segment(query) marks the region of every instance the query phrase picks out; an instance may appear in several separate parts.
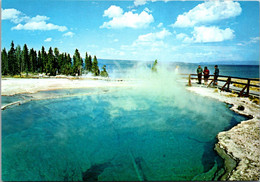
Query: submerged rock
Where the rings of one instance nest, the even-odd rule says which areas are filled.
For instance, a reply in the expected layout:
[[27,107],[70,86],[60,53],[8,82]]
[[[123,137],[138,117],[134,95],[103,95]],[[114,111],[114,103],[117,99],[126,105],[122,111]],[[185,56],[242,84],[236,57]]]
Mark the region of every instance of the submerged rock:
[[220,156],[221,157],[223,158],[225,165],[224,164],[225,173],[221,176],[221,180],[227,180],[229,178],[232,171],[236,166],[237,164],[236,160],[234,160],[231,156],[226,153],[224,149],[221,148],[219,144],[216,144],[215,149],[217,151]]
[[244,106],[240,105],[237,107],[238,110],[243,111],[245,109]]
[[92,165],[88,170],[82,173],[82,177],[83,181],[98,181],[98,176],[103,173],[103,172],[107,167],[111,166],[111,162],[107,162],[105,163]]
[[213,180],[214,177],[216,172],[217,172],[218,166],[217,167],[217,163],[215,160],[215,163],[213,167],[208,171],[204,173],[198,175],[193,178],[192,181],[209,181]]

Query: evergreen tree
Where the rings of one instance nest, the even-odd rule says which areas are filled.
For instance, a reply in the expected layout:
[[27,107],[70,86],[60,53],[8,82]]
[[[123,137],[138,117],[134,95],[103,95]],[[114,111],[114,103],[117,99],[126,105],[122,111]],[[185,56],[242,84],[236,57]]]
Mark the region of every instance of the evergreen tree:
[[86,51],[85,62],[85,69],[89,72],[91,72],[92,66],[92,60],[90,59],[92,59],[90,55],[88,56],[87,52]]
[[100,71],[98,66],[98,62],[96,56],[94,56],[92,66],[92,72],[94,76],[99,76],[100,75]]
[[26,73],[26,75],[28,75],[29,67],[29,56],[28,49],[26,44],[25,43],[23,48],[22,55],[22,71],[25,71]]
[[74,74],[77,73],[75,74],[81,75],[82,67],[83,63],[83,59],[82,59],[78,50],[79,49],[76,49],[73,57],[73,66]]
[[47,63],[47,69],[46,67],[47,72],[45,73],[48,73],[53,76],[57,75],[56,74],[55,61],[55,59],[52,48],[50,46],[48,53],[47,60],[48,58]]
[[35,73],[36,72],[37,60],[37,55],[36,50],[35,52],[33,48],[31,48],[29,52],[29,71]]
[[43,73],[43,64],[42,59],[41,52],[39,49],[37,57],[37,64],[38,62],[37,66],[37,70],[39,73]]
[[1,63],[2,75],[7,75],[9,71],[8,68],[8,56],[5,48],[4,48],[1,53]]
[[108,74],[106,70],[106,65],[105,65],[101,68],[103,69],[100,74],[102,77],[108,77]]
[[58,61],[58,66],[57,70],[58,68],[58,73],[61,74],[65,74],[65,65],[66,61],[65,58],[65,54],[63,53],[61,54],[59,54]]
[[55,69],[59,72],[62,65],[61,66],[62,62],[58,48],[54,48],[54,52],[55,58],[54,56],[55,61],[54,59],[54,65]]
[[153,72],[157,72],[157,66],[158,62],[157,59],[156,59],[153,64],[152,69]]
[[66,54],[65,56],[66,62],[66,70],[67,74],[65,75],[72,75],[73,74],[73,70],[71,57],[69,53],[66,58]]
[[[29,50],[26,44],[24,44],[23,49],[18,45],[15,49],[14,44],[12,40],[10,50],[7,52],[5,48],[1,51],[2,61],[1,60],[2,74],[4,75],[11,74],[9,75],[22,74],[22,72],[26,72],[26,76],[30,72],[34,73],[39,72],[44,73],[42,72],[48,73],[51,75],[55,75],[58,73],[69,75],[74,75],[76,74],[81,75],[83,67],[83,60],[80,55],[80,54],[77,48],[73,56],[73,65],[72,60],[70,54],[64,53],[59,52],[58,48],[54,48],[54,52],[50,46],[48,53],[45,50],[44,45],[38,52],[32,48]],[[96,76],[100,76],[100,71],[98,65],[98,61],[95,55],[92,63],[92,57],[86,53],[85,58],[85,70],[92,73]],[[109,76],[106,70],[106,66],[104,64],[101,76]]]
[[20,45],[19,45],[16,47],[15,54],[17,62],[17,68],[18,66],[17,70],[18,68],[18,74],[19,72],[21,76],[22,68],[22,53]]
[[8,52],[8,70],[11,75],[13,75],[17,74],[19,70],[18,69],[18,65],[15,53],[14,44],[12,40],[11,45],[11,47],[9,51]]
[[42,46],[41,53],[42,68],[42,72],[48,73],[47,72],[47,67],[48,57],[46,52],[44,46]]
[[88,61],[90,64],[90,70],[88,71],[92,72],[92,64],[93,66],[92,56],[90,54],[88,58],[89,60]]

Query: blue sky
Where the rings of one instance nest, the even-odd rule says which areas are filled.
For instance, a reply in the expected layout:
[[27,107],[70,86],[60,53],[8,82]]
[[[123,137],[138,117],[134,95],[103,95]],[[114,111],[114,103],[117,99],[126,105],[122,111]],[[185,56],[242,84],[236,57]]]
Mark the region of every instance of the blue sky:
[[22,46],[26,43],[28,47],[38,50],[44,45],[47,50],[50,46],[59,48],[60,52],[66,52],[73,54],[77,47],[84,58],[86,50],[89,54],[105,59],[121,59],[151,61],[157,59],[161,61],[195,62],[236,61],[248,61],[250,60],[259,61],[259,2],[255,1],[187,1],[143,0],[126,1],[54,0],[2,0],[2,47],[9,49],[12,39],[15,44]]

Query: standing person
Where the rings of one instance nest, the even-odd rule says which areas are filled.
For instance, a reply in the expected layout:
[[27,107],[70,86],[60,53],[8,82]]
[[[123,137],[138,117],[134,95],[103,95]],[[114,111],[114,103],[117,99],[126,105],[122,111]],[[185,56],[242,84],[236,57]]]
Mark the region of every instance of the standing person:
[[204,67],[204,72],[203,70],[204,76],[204,84],[207,85],[208,84],[208,80],[210,72],[207,68],[208,67]]
[[198,79],[198,84],[201,84],[201,81],[203,70],[200,65],[199,65],[197,69]]
[[177,65],[175,69],[175,74],[178,74],[179,72],[179,66]]
[[214,79],[214,81],[213,85],[217,86],[216,85],[218,84],[217,79],[219,75],[219,70],[218,65],[215,65]]

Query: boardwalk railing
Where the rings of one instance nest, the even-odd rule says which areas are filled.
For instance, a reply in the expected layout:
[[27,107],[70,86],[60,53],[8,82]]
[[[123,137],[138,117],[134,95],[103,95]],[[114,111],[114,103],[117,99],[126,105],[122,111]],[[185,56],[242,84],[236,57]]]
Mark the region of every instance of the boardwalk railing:
[[[221,87],[221,91],[230,91],[235,89],[233,88],[232,87],[231,89],[230,84],[237,84],[242,86],[242,89],[238,94],[239,97],[244,96],[249,96],[250,94],[250,87],[257,87],[259,90],[260,85],[259,84],[260,79],[258,78],[251,78],[233,77],[229,76],[219,75],[217,81],[220,82],[225,82],[223,86]],[[191,81],[193,79],[198,79],[198,75],[196,74],[189,74],[188,77],[188,86],[192,86]],[[211,81],[207,86],[208,87],[210,87],[213,82],[214,84],[214,75],[208,75],[210,76],[208,80],[212,80]],[[254,84],[251,82],[257,82],[259,83]],[[184,75],[188,75],[186,74],[181,74]],[[203,76],[202,79],[203,81]],[[237,86],[236,88],[238,88]]]

